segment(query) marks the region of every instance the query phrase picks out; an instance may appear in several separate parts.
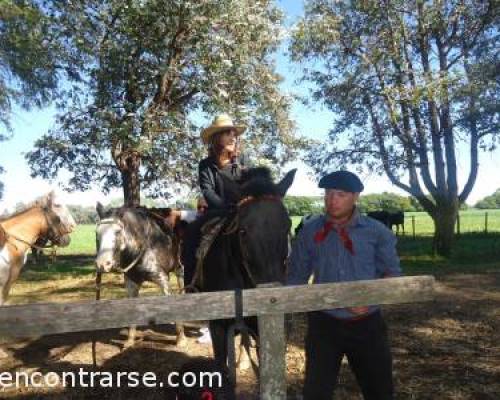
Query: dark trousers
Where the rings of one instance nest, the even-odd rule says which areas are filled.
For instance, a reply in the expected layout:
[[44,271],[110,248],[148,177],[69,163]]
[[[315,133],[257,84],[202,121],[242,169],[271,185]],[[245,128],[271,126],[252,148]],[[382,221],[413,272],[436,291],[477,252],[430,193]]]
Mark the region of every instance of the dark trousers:
[[342,359],[345,354],[362,392],[365,400],[393,400],[392,359],[388,341],[386,325],[380,312],[376,312],[363,319],[355,321],[345,321],[334,318],[323,312],[313,312],[308,314],[308,330],[306,338],[306,373],[304,389],[304,400],[331,400],[336,386]]

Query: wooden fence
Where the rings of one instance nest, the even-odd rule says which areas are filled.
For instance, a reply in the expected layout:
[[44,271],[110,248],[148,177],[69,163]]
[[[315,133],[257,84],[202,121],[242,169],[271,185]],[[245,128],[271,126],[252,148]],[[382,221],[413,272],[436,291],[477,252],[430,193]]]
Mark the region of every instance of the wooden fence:
[[[288,313],[313,311],[334,308],[360,306],[374,304],[390,304],[420,302],[432,300],[434,296],[434,278],[430,276],[416,276],[364,281],[296,286],[292,287],[262,287],[244,290],[242,296],[243,316],[257,316],[259,321],[261,353],[260,366],[260,398],[264,400],[286,399],[286,383],[284,315]],[[99,330],[126,327],[132,324],[141,325],[155,325],[178,321],[212,320],[235,317],[235,293],[231,291],[112,300],[91,301],[70,303],[41,303],[26,305],[5,306],[0,308],[0,336],[11,336],[25,337],[40,335]]]

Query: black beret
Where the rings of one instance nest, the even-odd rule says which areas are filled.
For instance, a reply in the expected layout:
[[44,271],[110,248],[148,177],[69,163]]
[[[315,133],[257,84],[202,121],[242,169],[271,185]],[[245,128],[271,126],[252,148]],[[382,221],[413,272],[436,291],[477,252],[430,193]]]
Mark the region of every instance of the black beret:
[[361,181],[357,175],[351,172],[347,171],[336,171],[322,177],[319,182],[319,188],[330,189],[336,189],[348,192],[358,193],[363,191],[364,187]]

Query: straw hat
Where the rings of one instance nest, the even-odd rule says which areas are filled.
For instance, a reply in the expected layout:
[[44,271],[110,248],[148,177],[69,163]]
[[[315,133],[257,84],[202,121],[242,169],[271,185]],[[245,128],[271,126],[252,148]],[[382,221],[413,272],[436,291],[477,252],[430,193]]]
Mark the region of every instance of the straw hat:
[[217,133],[231,128],[235,129],[236,135],[240,135],[246,130],[246,126],[242,125],[234,125],[232,120],[227,114],[223,114],[216,117],[213,121],[211,125],[206,128],[201,132],[201,136],[203,143],[208,144],[212,136]]

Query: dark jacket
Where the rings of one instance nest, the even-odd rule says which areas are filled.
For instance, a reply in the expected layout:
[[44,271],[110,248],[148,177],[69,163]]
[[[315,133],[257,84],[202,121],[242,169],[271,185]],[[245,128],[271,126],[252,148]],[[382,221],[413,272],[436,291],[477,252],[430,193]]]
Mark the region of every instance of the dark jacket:
[[208,157],[199,162],[199,185],[202,193],[208,205],[208,209],[224,209],[230,206],[224,197],[224,184],[220,175],[222,174],[236,181],[241,175],[241,166],[237,163],[229,164],[221,170],[213,157]]

